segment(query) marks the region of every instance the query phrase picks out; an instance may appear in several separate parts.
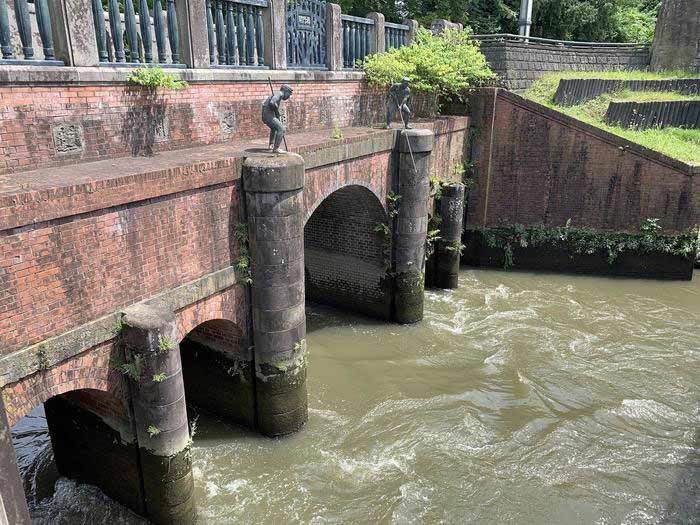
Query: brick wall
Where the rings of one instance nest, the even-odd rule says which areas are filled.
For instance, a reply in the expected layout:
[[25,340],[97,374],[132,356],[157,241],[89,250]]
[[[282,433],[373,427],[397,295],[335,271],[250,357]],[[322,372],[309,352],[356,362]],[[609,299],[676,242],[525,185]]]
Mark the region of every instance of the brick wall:
[[547,73],[562,71],[603,71],[627,69],[647,69],[650,60],[648,48],[631,49],[599,48],[594,49],[561,47],[550,45],[527,44],[516,42],[482,42],[481,48],[491,68],[501,77],[504,87],[514,90],[527,89],[533,81]]
[[473,150],[477,187],[470,195],[467,216],[469,227],[512,224],[561,226],[570,218],[573,226],[607,230],[637,231],[644,218],[661,218],[660,224],[669,231],[682,230],[700,222],[700,189],[698,185],[697,169],[636,145],[616,136],[503,90],[483,90],[472,101],[473,121],[479,130]]
[[[268,130],[260,121],[261,103],[271,93],[267,82],[229,82],[192,83],[186,90],[164,92],[154,95],[142,89],[115,82],[99,85],[21,86],[0,86],[0,174],[103,158],[130,155],[147,155],[152,152],[239,139],[267,136]],[[383,120],[385,95],[369,87],[361,80],[327,81],[289,81],[295,91],[293,97],[285,103],[290,130],[305,130],[332,126],[335,121],[341,126],[366,124]]]
[[320,205],[306,223],[304,234],[307,298],[312,301],[341,306],[346,309],[388,316],[388,293],[381,285],[381,280],[385,275],[385,259],[389,256],[383,252],[390,247],[374,229],[377,224],[386,224],[387,218],[383,206],[369,190],[360,186],[349,186],[332,193]]

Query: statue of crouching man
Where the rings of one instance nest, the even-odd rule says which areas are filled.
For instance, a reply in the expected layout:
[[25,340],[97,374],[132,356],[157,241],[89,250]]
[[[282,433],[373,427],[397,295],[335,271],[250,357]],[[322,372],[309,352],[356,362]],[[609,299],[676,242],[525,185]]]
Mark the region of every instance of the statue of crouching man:
[[403,124],[405,129],[412,129],[409,125],[409,120],[412,114],[407,104],[410,97],[409,78],[403,78],[401,82],[392,84],[389,90],[387,102],[386,128],[389,129],[395,113],[398,109],[401,115]]
[[275,92],[266,99],[262,105],[262,121],[270,128],[269,145],[269,149],[276,153],[280,151],[280,146],[284,138],[286,129],[281,120],[280,113],[280,109],[282,101],[287,100],[291,97],[293,91],[290,86],[285,84],[281,86],[280,90]]

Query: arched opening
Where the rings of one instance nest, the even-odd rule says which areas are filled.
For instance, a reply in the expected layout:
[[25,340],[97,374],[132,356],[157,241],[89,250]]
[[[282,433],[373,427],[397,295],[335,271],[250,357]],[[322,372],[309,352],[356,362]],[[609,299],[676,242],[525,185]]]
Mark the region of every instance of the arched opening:
[[141,477],[139,470],[138,451],[129,410],[125,403],[111,392],[85,388],[53,396],[16,422],[11,428],[11,436],[28,506],[34,522],[51,524],[59,515],[64,522],[82,521],[88,517],[98,519],[98,515],[83,507],[95,503],[99,515],[120,517],[134,521],[139,519],[126,508],[138,513],[143,513],[143,501]]
[[254,423],[254,373],[250,346],[241,328],[233,322],[225,319],[214,319],[199,324],[184,337],[180,344],[185,394],[188,405],[223,418],[228,421],[252,427]]
[[389,319],[391,310],[391,297],[386,278],[390,262],[391,241],[387,223],[387,215],[382,205],[374,194],[365,187],[354,185],[341,188],[330,195],[318,206],[306,223],[304,231],[304,241],[306,276],[306,296],[308,301],[330,305],[384,319]]

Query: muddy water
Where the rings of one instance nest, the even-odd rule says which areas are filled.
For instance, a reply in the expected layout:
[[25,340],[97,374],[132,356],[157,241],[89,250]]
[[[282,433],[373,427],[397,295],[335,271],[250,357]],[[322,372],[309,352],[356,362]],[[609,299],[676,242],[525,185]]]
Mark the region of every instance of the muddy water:
[[[194,453],[196,485],[202,523],[506,523],[700,523],[700,281],[678,283],[464,270],[459,291],[427,293],[425,322],[415,326],[386,325],[321,307],[308,309],[310,420],[303,432],[282,440],[268,440],[200,415]],[[56,495],[32,506],[38,523],[133,523],[135,518],[90,488],[59,479]],[[44,444],[20,447],[20,461],[29,475],[50,455],[46,433],[37,414],[31,439]]]

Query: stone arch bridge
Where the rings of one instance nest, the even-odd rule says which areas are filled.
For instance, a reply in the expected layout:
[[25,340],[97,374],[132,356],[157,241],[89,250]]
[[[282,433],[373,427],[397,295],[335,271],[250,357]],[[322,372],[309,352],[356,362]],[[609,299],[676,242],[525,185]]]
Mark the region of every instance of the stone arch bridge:
[[[0,195],[0,333],[3,342],[0,352],[0,476],[2,501],[8,516],[28,520],[8,429],[43,402],[59,471],[64,475],[99,486],[104,492],[157,523],[192,522],[194,509],[186,401],[272,437],[296,431],[307,420],[305,299],[324,302],[397,322],[415,322],[422,317],[424,252],[431,172],[451,173],[454,166],[464,161],[468,119],[450,116],[407,132],[353,127],[342,140],[329,140],[312,132],[295,136],[298,154],[268,155],[256,143],[216,145],[158,154],[153,157],[103,161],[29,172],[8,182]],[[398,208],[387,205],[394,194],[402,196]]]

